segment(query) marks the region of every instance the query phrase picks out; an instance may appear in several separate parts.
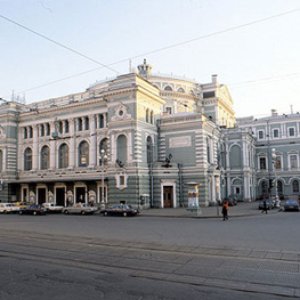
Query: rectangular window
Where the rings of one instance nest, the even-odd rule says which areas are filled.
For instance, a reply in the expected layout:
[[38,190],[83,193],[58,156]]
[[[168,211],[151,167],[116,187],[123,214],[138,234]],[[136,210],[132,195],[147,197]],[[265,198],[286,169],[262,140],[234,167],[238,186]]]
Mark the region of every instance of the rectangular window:
[[260,157],[259,160],[259,168],[262,170],[266,170],[266,158],[264,157]]
[[259,139],[263,139],[264,137],[264,132],[261,130],[259,130],[258,133],[258,137]]
[[290,169],[297,169],[298,167],[298,159],[296,154],[292,154],[294,155],[290,155]]
[[273,137],[275,138],[279,138],[279,130],[278,129],[274,129],[273,132]]
[[211,98],[215,97],[215,92],[213,91],[209,91],[211,92],[203,92],[203,96],[204,100],[206,98]]
[[125,178],[122,174],[119,178],[120,180],[120,186],[124,186],[125,184]]
[[295,129],[292,127],[291,127],[287,130],[289,130],[289,136],[291,137],[295,136]]
[[170,107],[166,107],[166,111],[168,114],[172,114],[172,108]]

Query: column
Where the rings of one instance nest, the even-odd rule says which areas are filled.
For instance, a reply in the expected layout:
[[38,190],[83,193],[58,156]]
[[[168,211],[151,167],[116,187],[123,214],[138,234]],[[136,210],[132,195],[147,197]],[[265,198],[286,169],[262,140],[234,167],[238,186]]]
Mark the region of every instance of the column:
[[[56,169],[56,141],[55,139],[51,139],[50,142],[50,169],[52,170]],[[51,121],[53,122],[50,122],[50,134],[51,134],[56,131],[55,125],[55,121]]]
[[251,200],[250,197],[250,180],[249,176],[245,175],[244,176],[244,199],[245,201],[249,201]]
[[38,127],[37,125],[33,125],[33,144],[32,161],[32,168],[33,170],[37,170],[39,166],[39,152],[38,133]]
[[72,117],[69,121],[70,142],[69,145],[69,168],[73,169],[75,166],[75,154],[76,136],[75,138],[76,130],[76,123],[74,119]]
[[90,167],[95,167],[97,164],[97,143],[96,128],[95,115],[91,115],[89,116],[90,128],[90,142],[89,161]]

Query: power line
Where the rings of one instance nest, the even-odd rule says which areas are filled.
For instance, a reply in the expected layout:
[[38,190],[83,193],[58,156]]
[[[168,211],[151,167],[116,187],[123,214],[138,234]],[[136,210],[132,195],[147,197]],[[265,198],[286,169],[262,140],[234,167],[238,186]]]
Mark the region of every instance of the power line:
[[72,48],[61,43],[50,38],[45,35],[38,32],[32,29],[13,20],[5,16],[0,14],[0,17],[5,20],[34,34],[54,44],[80,56],[88,60],[101,66],[101,67],[109,69],[111,71],[112,71],[117,74],[119,74],[121,73],[117,71],[109,66],[102,63]]
[[[113,71],[119,73],[111,68],[111,66],[119,64],[134,59],[151,55],[156,53],[174,48],[198,41],[204,39],[223,34],[228,32],[237,30],[257,24],[269,21],[270,20],[284,16],[300,11],[300,8],[296,8],[291,10],[281,13],[256,20],[242,24],[234,26],[218,31],[207,34],[188,40],[176,43],[163,47],[159,48],[140,54],[131,57],[125,58],[109,64],[105,65],[101,63],[97,63],[101,65],[101,68],[95,68],[91,69],[72,75],[43,84],[23,91],[22,92],[32,91],[33,90],[50,85],[66,80],[73,78],[104,68],[108,68]],[[55,41],[32,30],[20,24],[1,15],[0,16],[3,18],[19,26],[52,42],[86,58],[95,62],[95,61],[76,51]]]
[[226,85],[230,85],[232,87],[238,87],[242,85],[253,84],[258,84],[256,83],[262,84],[266,84],[271,83],[275,81],[287,79],[291,78],[296,77],[296,78],[300,76],[300,72],[293,72],[295,73],[291,73],[280,75],[272,76],[258,79],[254,80],[250,80],[233,83],[229,83]]

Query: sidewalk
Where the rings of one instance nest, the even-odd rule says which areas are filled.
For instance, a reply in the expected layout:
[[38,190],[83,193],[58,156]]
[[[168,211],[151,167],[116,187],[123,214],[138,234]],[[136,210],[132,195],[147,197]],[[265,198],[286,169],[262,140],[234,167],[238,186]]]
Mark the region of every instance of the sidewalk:
[[[152,208],[141,211],[141,216],[158,217],[166,217],[189,218],[222,218],[222,206],[210,206],[208,207],[201,207],[199,211],[189,211],[185,208]],[[258,208],[258,202],[241,202],[237,205],[229,208],[229,218],[234,217],[238,217],[260,215],[261,211]],[[277,208],[268,211],[268,214],[275,214],[280,210]]]

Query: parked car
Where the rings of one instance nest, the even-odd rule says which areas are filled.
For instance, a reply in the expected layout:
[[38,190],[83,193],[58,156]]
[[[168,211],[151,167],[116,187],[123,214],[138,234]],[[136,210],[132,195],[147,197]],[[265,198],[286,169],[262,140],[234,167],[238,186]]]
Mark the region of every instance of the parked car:
[[285,201],[284,206],[284,211],[299,211],[299,202],[297,200],[289,199]]
[[275,206],[275,200],[271,199],[265,199],[267,200],[263,200],[259,202],[258,210],[259,209],[264,209],[264,201],[266,201],[267,209],[269,210],[274,208]]
[[19,211],[21,209],[13,203],[0,203],[0,213],[15,213]]
[[125,204],[116,204],[104,209],[99,212],[105,216],[109,215],[124,216],[124,217],[129,216],[136,216],[139,212],[138,210],[133,208],[129,205]]
[[41,205],[45,208],[46,212],[51,213],[61,213],[64,207],[65,206],[61,206],[54,204],[56,203],[44,203]]
[[78,203],[73,206],[70,206],[63,208],[62,212],[65,214],[82,214],[80,215],[94,214],[98,209],[97,207],[93,207],[86,204]]
[[46,210],[40,205],[33,204],[35,205],[30,205],[25,208],[20,209],[19,212],[20,215],[24,214],[37,215],[44,215],[46,214]]

